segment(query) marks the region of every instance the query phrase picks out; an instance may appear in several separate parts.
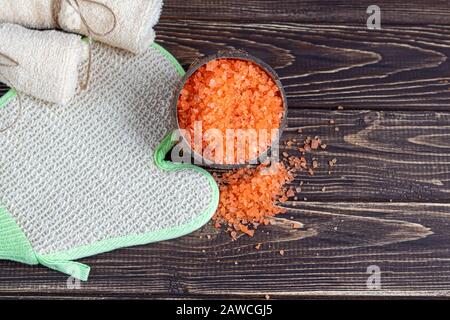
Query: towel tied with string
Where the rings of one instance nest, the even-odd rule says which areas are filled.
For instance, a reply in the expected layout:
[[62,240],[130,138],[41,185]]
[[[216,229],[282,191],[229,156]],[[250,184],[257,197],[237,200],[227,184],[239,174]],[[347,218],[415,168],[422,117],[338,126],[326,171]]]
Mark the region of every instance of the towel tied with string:
[[153,28],[159,19],[162,6],[162,0],[3,0],[0,12],[0,22],[20,24],[27,27],[39,29],[60,28],[66,31],[88,36],[95,40],[136,53],[140,53],[144,51],[153,43],[155,36]]

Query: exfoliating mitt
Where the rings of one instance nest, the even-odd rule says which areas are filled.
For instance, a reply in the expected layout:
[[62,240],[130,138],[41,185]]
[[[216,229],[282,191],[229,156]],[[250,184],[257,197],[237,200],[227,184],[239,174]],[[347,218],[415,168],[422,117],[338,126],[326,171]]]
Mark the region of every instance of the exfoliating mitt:
[[[31,264],[41,264],[83,280],[88,279],[89,267],[73,260],[127,246],[138,245],[182,236],[201,227],[212,217],[218,202],[218,188],[212,177],[205,170],[186,164],[177,164],[163,160],[173,144],[171,131],[175,128],[174,112],[170,108],[174,90],[184,71],[172,56],[155,43],[142,54],[135,55],[98,43],[94,43],[90,90],[79,92],[67,106],[56,106],[28,96],[22,96],[23,114],[14,127],[0,135],[0,258]],[[11,91],[0,100],[0,126],[7,125],[19,107],[19,101]],[[85,61],[80,66],[80,70],[85,70]]]
[[59,28],[69,32],[73,32],[88,36],[95,40],[136,53],[144,52],[154,40],[155,34],[153,29],[160,17],[163,0],[40,0],[1,0],[0,22],[5,22],[19,24],[32,28],[42,29]]

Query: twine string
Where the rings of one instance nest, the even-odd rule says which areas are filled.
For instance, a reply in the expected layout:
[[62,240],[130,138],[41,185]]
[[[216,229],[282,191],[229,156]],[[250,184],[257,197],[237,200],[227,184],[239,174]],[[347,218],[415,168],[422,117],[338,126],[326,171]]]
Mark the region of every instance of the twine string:
[[[16,125],[16,124],[20,119],[22,115],[22,107],[23,109],[21,97],[17,90],[12,86],[10,82],[5,75],[0,72],[0,76],[2,76],[5,80],[7,85],[8,85],[13,88],[16,92],[19,104],[19,109],[17,113],[17,115],[13,121],[13,122],[6,126],[7,127],[0,128],[0,133],[3,133],[7,131]],[[0,52],[0,57],[7,61],[5,62],[0,61],[0,67],[10,68],[19,66],[19,63],[15,60],[9,56],[5,54]]]
[[[114,31],[117,25],[117,17],[113,10],[107,5],[94,0],[58,0],[54,0],[54,6],[53,11],[55,23],[59,26],[59,14],[61,10],[61,5],[62,1],[64,1],[72,8],[77,12],[79,16],[82,23],[87,30],[88,44],[88,61],[86,73],[86,77],[84,81],[80,83],[80,89],[84,91],[87,89],[90,79],[91,75],[92,63],[92,36],[103,37],[107,36]],[[81,9],[80,2],[84,2],[90,4],[95,5],[109,12],[112,18],[112,24],[111,28],[104,32],[96,31],[91,27]]]

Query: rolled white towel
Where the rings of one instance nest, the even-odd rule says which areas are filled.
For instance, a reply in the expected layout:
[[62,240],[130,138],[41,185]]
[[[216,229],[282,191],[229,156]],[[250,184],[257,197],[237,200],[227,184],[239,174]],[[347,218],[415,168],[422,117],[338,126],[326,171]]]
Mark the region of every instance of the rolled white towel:
[[[92,38],[98,41],[136,53],[140,53],[149,48],[155,37],[153,28],[159,19],[162,5],[162,0],[97,0],[93,1],[79,0],[77,2],[64,0],[61,3],[60,11],[58,15],[58,22],[62,29],[67,31],[74,32],[85,35],[89,35],[87,24],[92,31],[101,34],[99,35],[91,34]],[[101,35],[111,30],[113,31],[106,35]],[[82,20],[81,15],[85,18],[86,24]],[[76,8],[78,2],[80,9]]]
[[154,41],[155,35],[153,28],[159,20],[163,0],[3,0],[0,15],[0,22],[17,23],[35,28],[52,28],[59,27],[69,32],[73,32],[88,36],[90,33],[87,28],[92,30],[91,37],[98,41],[136,53],[140,53],[147,49]]
[[[59,104],[65,104],[75,95],[79,80],[78,68],[87,55],[86,43],[82,41],[80,36],[52,30],[46,31],[39,31],[27,29],[21,26],[10,24],[0,24],[0,53],[14,60],[19,65],[12,67],[0,67],[0,81],[6,83],[19,91],[43,100]],[[0,56],[0,60],[5,64],[4,58]]]
[[0,0],[0,23],[13,23],[32,28],[43,29],[47,29],[56,28],[57,26],[54,16],[53,6],[54,4],[54,0]]

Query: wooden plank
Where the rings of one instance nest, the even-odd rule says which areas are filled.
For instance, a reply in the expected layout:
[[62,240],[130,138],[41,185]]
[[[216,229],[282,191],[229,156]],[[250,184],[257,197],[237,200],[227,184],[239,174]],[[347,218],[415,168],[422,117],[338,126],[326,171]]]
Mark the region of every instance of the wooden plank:
[[[364,295],[377,295],[448,296],[450,292],[450,267],[449,250],[450,204],[314,202],[304,203],[290,202],[290,213],[278,219],[274,225],[262,228],[253,239],[245,236],[233,241],[224,233],[219,233],[210,226],[183,238],[165,242],[125,249],[88,258],[82,260],[93,267],[91,278],[78,289],[66,289],[66,276],[42,267],[30,267],[11,262],[1,262],[0,285],[1,296],[43,297],[47,296],[72,297],[138,297],[143,298],[180,297],[257,297],[262,298],[266,293],[274,297],[291,296]],[[381,271],[381,290],[368,290],[366,283],[368,277],[367,268],[372,265],[378,266]],[[289,226],[293,220],[304,223],[303,229],[293,229]],[[258,243],[262,244],[260,251],[253,247]],[[284,256],[280,255],[280,250],[284,250]]]
[[[31,267],[0,260],[0,297],[139,297],[143,298],[186,297],[262,297],[266,294],[276,297],[364,295],[450,296],[449,206],[450,164],[449,141],[450,65],[448,60],[450,49],[449,2],[444,0],[430,2],[389,0],[376,3],[382,8],[382,31],[368,31],[365,25],[368,1],[239,1],[231,0],[191,1],[167,0],[158,28],[158,41],[171,51],[186,67],[196,58],[227,48],[242,48],[262,58],[275,67],[281,76],[289,97],[289,125],[283,140],[319,135],[329,146],[316,154],[321,164],[332,158],[339,160],[331,176],[324,165],[311,177],[302,173],[293,184],[297,186],[303,181],[302,192],[285,204],[290,209],[273,224],[260,230],[254,238],[241,237],[234,243],[225,233],[219,233],[210,226],[180,239],[120,250],[84,259],[93,268],[91,280],[79,289],[67,289],[65,276],[42,267]],[[382,290],[366,290],[368,265],[380,266]],[[291,229],[292,220],[304,223],[303,229]],[[263,244],[259,251],[253,248],[258,242]],[[346,110],[336,110],[336,105],[343,105]],[[329,119],[335,119],[336,125],[329,125]],[[0,84],[0,93],[7,88]],[[292,155],[297,151],[284,149]]]
[[[288,214],[279,218],[275,225],[261,229],[253,239],[243,237],[234,242],[224,233],[219,234],[210,227],[187,237],[162,243],[118,251],[82,260],[94,267],[91,280],[79,290],[67,290],[65,276],[39,267],[29,267],[10,262],[0,262],[0,295],[7,296],[27,295],[35,297],[41,295],[74,296],[207,297],[217,296],[234,297],[261,297],[266,293],[275,296],[310,295],[447,295],[450,291],[449,239],[450,209],[448,194],[450,157],[448,136],[450,113],[438,112],[400,112],[299,110],[289,111],[289,126],[284,139],[296,138],[300,140],[304,135],[319,135],[329,146],[318,154],[319,160],[335,157],[339,160],[331,176],[321,167],[314,176],[301,175],[295,182],[304,181],[299,197],[308,196],[308,201],[290,201]],[[382,280],[383,290],[374,292],[365,290],[366,268],[373,264],[378,265],[385,274]],[[304,229],[291,229],[292,220],[304,223]],[[258,242],[264,244],[259,252],[253,248]],[[443,203],[413,203],[425,200]],[[335,125],[329,125],[329,119],[335,119]],[[284,250],[286,254],[282,257],[278,250]],[[300,127],[303,131],[302,136],[297,131]],[[392,203],[380,202],[395,199]],[[326,186],[326,192],[321,191],[322,186]]]
[[[299,150],[306,138],[318,136],[327,146],[325,150],[320,149],[307,152],[305,156],[310,166],[314,157],[319,165],[312,176],[306,171],[298,172],[292,186],[301,188],[301,192],[295,194],[299,201],[331,201],[404,202],[427,202],[450,203],[450,112],[415,112],[356,110],[318,110],[291,108],[288,113],[288,125],[281,139],[280,157],[286,160],[285,155],[299,157],[303,155]],[[330,173],[329,160],[337,160]],[[297,140],[292,146],[287,146],[287,142]]]
[[[450,112],[415,112],[355,110],[306,110],[295,108],[288,111],[288,125],[281,139],[280,158],[286,160],[286,156],[303,157],[299,149],[307,137],[319,137],[327,146],[325,150],[320,149],[304,154],[310,166],[314,158],[319,164],[312,177],[306,170],[297,173],[291,185],[295,188],[300,187],[302,191],[292,196],[301,201],[355,201],[384,202],[427,202],[450,203]],[[329,160],[337,160],[330,173]],[[286,144],[295,140],[294,144],[290,146]]]
[[7,86],[4,84],[0,82],[0,97],[4,94],[9,90],[8,86]]
[[253,23],[181,20],[172,21],[164,20],[159,23],[157,40],[168,49],[187,67],[193,60],[223,49],[243,49],[261,58],[273,66],[279,73],[288,95],[290,108],[321,108],[330,109],[342,104],[348,108],[359,109],[390,110],[449,110],[450,98],[450,27],[432,26],[387,26],[381,31],[371,31],[362,26],[319,24],[307,24],[280,22],[262,23]]
[[369,5],[377,4],[381,10],[382,23],[395,23],[421,25],[441,23],[449,25],[450,6],[447,0],[422,1],[418,0],[405,1],[397,0],[362,1],[358,0],[282,0],[248,0],[244,1],[234,0],[193,0],[189,1],[177,0],[166,0],[162,18],[169,19],[223,20],[234,21],[289,21],[319,23],[339,23],[343,24],[356,23],[365,26],[368,15],[366,11]]
[[[306,172],[299,174],[294,183],[298,184],[303,181],[302,191],[298,198],[306,197],[312,201],[390,201],[413,202],[423,201],[432,202],[450,202],[450,113],[440,112],[398,112],[376,111],[349,111],[343,110],[327,111],[291,109],[288,114],[288,128],[283,136],[284,141],[295,139],[301,142],[307,136],[319,136],[327,145],[327,149],[314,152],[306,158],[317,157],[320,166],[315,172],[314,176],[309,176]],[[281,151],[292,155],[301,156],[294,147],[289,148],[285,146]],[[333,167],[332,174],[328,174],[328,161],[337,158],[337,165]],[[329,122],[331,119],[336,122],[332,126]],[[302,134],[298,134],[298,129],[302,129]]]

